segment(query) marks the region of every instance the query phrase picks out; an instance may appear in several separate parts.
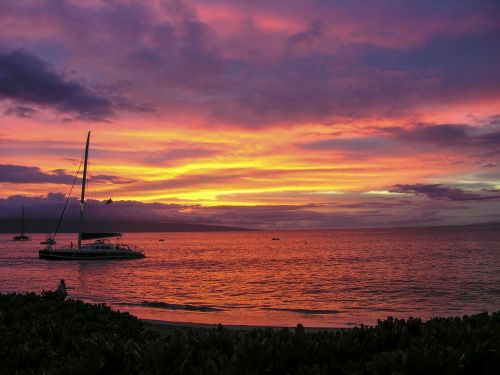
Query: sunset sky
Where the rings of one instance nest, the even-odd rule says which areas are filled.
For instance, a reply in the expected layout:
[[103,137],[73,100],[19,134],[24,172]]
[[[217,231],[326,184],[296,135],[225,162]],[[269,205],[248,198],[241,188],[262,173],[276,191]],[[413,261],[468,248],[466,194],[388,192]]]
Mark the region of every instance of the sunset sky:
[[113,199],[108,214],[160,220],[266,228],[308,228],[411,225],[440,225],[500,221],[500,1],[434,1],[325,1],[240,1],[218,0],[194,1],[0,1],[0,217],[17,216],[23,203],[34,217],[61,210],[82,156],[87,130],[91,130],[89,197],[96,200]]

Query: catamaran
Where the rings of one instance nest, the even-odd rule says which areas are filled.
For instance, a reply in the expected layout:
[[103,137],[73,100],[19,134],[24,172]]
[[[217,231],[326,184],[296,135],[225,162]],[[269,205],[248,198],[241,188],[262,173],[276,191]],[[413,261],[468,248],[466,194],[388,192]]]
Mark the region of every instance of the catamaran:
[[31,237],[25,234],[25,224],[24,205],[22,208],[22,221],[21,232],[20,234],[13,237],[13,241],[30,241],[31,239]]
[[[131,245],[117,242],[113,244],[108,238],[121,237],[121,233],[90,233],[82,231],[83,227],[85,203],[85,191],[87,175],[88,154],[90,138],[90,130],[87,137],[83,163],[83,171],[80,204],[80,230],[78,234],[77,246],[73,246],[73,242],[69,248],[55,248],[55,241],[48,241],[46,248],[39,250],[39,258],[51,260],[89,260],[112,259],[132,259],[145,258],[144,252]],[[92,243],[83,244],[81,243],[87,240],[96,240]],[[64,209],[59,222],[60,223],[64,213]]]

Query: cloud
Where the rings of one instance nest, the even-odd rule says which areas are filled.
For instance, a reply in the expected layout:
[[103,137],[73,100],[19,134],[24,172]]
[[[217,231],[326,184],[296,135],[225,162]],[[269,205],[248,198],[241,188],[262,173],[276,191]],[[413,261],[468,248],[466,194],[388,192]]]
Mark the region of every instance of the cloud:
[[[406,193],[425,196],[432,199],[444,199],[452,201],[479,201],[496,200],[500,199],[500,195],[494,195],[482,194],[474,192],[466,191],[462,189],[445,186],[441,184],[398,184],[391,187],[390,191],[396,193]],[[487,193],[489,191],[483,190],[483,191]]]
[[[295,144],[300,149],[326,151],[341,151],[348,152],[351,158],[357,155],[371,155],[375,154],[384,155],[388,154],[401,156],[432,150],[436,151],[457,150],[474,154],[480,153],[486,156],[493,156],[498,153],[498,146],[500,146],[500,132],[496,126],[480,127],[469,124],[448,124],[416,123],[408,126],[372,128],[372,134],[365,136],[347,137],[343,135]],[[477,163],[485,167],[493,167],[496,163],[482,161]]]
[[313,44],[324,34],[324,29],[320,21],[316,20],[310,24],[306,30],[296,33],[289,37],[285,48],[289,53],[298,52],[304,49],[310,49]]
[[9,183],[44,183],[67,184],[71,184],[73,180],[73,177],[60,170],[55,171],[51,173],[45,173],[39,167],[34,167],[11,165],[0,165],[0,182]]
[[[159,118],[190,118],[205,124],[252,128],[304,122],[330,123],[336,119],[389,116],[394,117],[417,112],[421,104],[496,97],[500,83],[496,68],[500,62],[500,55],[495,48],[499,33],[497,22],[500,7],[484,2],[473,5],[461,2],[452,9],[425,3],[399,5],[349,4],[338,2],[294,2],[293,7],[280,1],[267,4],[215,1],[205,5],[181,1],[150,2],[98,2],[91,5],[61,0],[55,8],[51,1],[21,2],[5,4],[3,11],[5,24],[21,25],[14,32],[5,26],[0,42],[13,47],[27,46],[45,58],[69,63],[85,76],[96,77],[101,85],[127,81],[132,84],[118,89],[116,102],[122,104],[111,107],[115,100],[96,94],[88,88],[49,71],[63,86],[76,85],[78,100],[55,101],[50,104],[59,110],[74,111],[81,116],[108,119],[114,110],[152,111]],[[213,18],[209,13],[218,11],[223,15]]]
[[398,139],[409,142],[423,142],[441,145],[462,145],[472,139],[470,132],[473,127],[463,124],[417,124],[409,129],[403,128],[395,129],[394,134]]
[[216,155],[221,153],[221,151],[209,149],[192,147],[193,148],[175,148],[164,150],[166,151],[153,152],[142,159],[146,162],[156,164],[172,164],[172,163],[188,159],[195,159],[204,158]]
[[393,145],[389,139],[385,139],[381,137],[357,137],[353,138],[337,138],[321,140],[300,144],[299,147],[310,150],[343,150],[347,151],[374,150],[384,150]]
[[191,189],[210,188],[214,186],[222,186],[236,183],[246,177],[242,172],[242,170],[229,170],[218,174],[210,173],[202,174],[180,175],[174,178],[151,181],[136,181],[132,184],[124,187],[122,191],[118,190],[115,190],[116,193],[125,194],[130,193],[133,188],[137,193],[154,192],[164,192],[169,190],[172,191],[176,189],[191,188]]
[[[5,183],[24,184],[31,183],[38,184],[42,183],[63,184],[73,184],[74,176],[69,174],[64,170],[60,169],[54,170],[48,173],[43,171],[37,167],[22,166],[16,165],[0,164],[0,183]],[[125,184],[135,182],[133,180],[115,176],[105,175],[96,175],[89,178],[89,181],[96,183]]]
[[4,112],[5,116],[14,115],[23,118],[32,118],[33,116],[36,112],[36,110],[30,107],[18,105],[19,106],[11,106],[6,108]]
[[[194,205],[187,205],[152,203],[113,200],[112,205],[106,205],[104,201],[88,200],[86,208],[86,221],[98,220],[104,223],[108,220],[115,221],[117,217],[132,221],[194,223],[224,225],[266,229],[273,229],[278,225],[282,228],[317,228],[340,227],[389,224],[395,220],[391,215],[377,210],[366,210],[360,213],[355,213],[343,211],[337,212],[321,212],[321,206],[316,205],[242,206],[225,206],[205,207]],[[64,194],[50,194],[46,197],[33,197],[13,196],[6,198],[0,198],[0,218],[19,218],[20,207],[25,206],[30,218],[34,220],[43,218],[56,220],[59,216],[65,200]],[[70,198],[66,219],[78,219],[78,198]]]
[[[129,222],[167,223],[171,222],[184,223],[210,224],[263,229],[274,229],[277,225],[282,229],[398,226],[441,224],[464,224],[483,221],[486,216],[491,221],[499,218],[498,209],[489,202],[481,209],[450,200],[432,199],[419,202],[399,202],[405,204],[394,204],[387,196],[381,197],[370,196],[367,200],[360,196],[352,195],[347,202],[316,204],[239,206],[225,205],[205,207],[198,205],[152,203],[144,203],[132,200],[126,201],[113,199],[112,205],[106,205],[105,201],[87,200],[86,220],[113,223],[117,217]],[[50,219],[56,223],[66,198],[63,194],[50,194],[40,197],[12,196],[0,199],[0,219],[19,219],[21,205],[25,206],[31,220]],[[67,220],[77,220],[79,213],[78,198],[71,198],[66,215]],[[454,216],[449,215],[451,209],[456,211]]]
[[90,89],[75,81],[69,80],[61,74],[57,73],[45,62],[32,54],[19,50],[12,51],[0,51],[0,99],[8,100],[21,103],[26,103],[52,109],[62,113],[76,113],[79,118],[96,121],[101,121],[110,118],[113,114],[110,100],[96,94]]
[[463,153],[481,154],[484,157],[490,157],[498,155],[500,143],[500,131],[497,126],[480,127],[471,125],[461,124],[417,124],[409,128],[396,128],[390,131],[391,135],[395,140],[410,144],[414,147],[424,146],[428,148],[432,146],[439,150],[447,149],[459,151]]

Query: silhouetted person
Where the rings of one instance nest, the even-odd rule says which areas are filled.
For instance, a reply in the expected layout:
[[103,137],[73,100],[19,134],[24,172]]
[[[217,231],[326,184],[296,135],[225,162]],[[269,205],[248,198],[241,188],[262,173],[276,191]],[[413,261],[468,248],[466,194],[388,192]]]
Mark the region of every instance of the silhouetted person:
[[57,292],[65,299],[67,295],[67,289],[65,284],[65,280],[63,279],[61,279],[57,289]]

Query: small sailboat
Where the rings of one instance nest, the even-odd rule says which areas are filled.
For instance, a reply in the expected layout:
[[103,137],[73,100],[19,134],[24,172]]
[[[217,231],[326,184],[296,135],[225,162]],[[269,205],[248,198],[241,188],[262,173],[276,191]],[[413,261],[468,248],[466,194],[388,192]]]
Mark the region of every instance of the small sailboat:
[[25,234],[25,222],[24,205],[22,208],[22,221],[21,232],[20,234],[13,237],[13,241],[30,241],[31,239],[31,237]]
[[[85,191],[87,175],[88,154],[90,138],[90,130],[87,137],[83,165],[83,172],[80,203],[80,230],[78,234],[77,246],[73,246],[73,242],[69,248],[64,248],[56,249],[54,237],[51,237],[54,242],[46,240],[46,248],[39,251],[39,258],[50,260],[90,260],[113,259],[132,259],[145,258],[145,254],[132,245],[120,243],[111,243],[109,238],[117,237],[121,237],[121,233],[86,233],[82,231],[83,225],[85,202]],[[83,244],[81,243],[86,240],[96,240],[92,243]]]
[[[275,241],[280,240],[280,239],[277,235],[271,238],[273,239],[271,240]],[[280,231],[279,230],[278,226],[277,228],[276,226],[276,232]]]
[[45,240],[41,242],[40,243],[40,244],[47,245],[55,245],[56,243],[56,239],[55,241],[54,237],[49,234],[46,240]]

